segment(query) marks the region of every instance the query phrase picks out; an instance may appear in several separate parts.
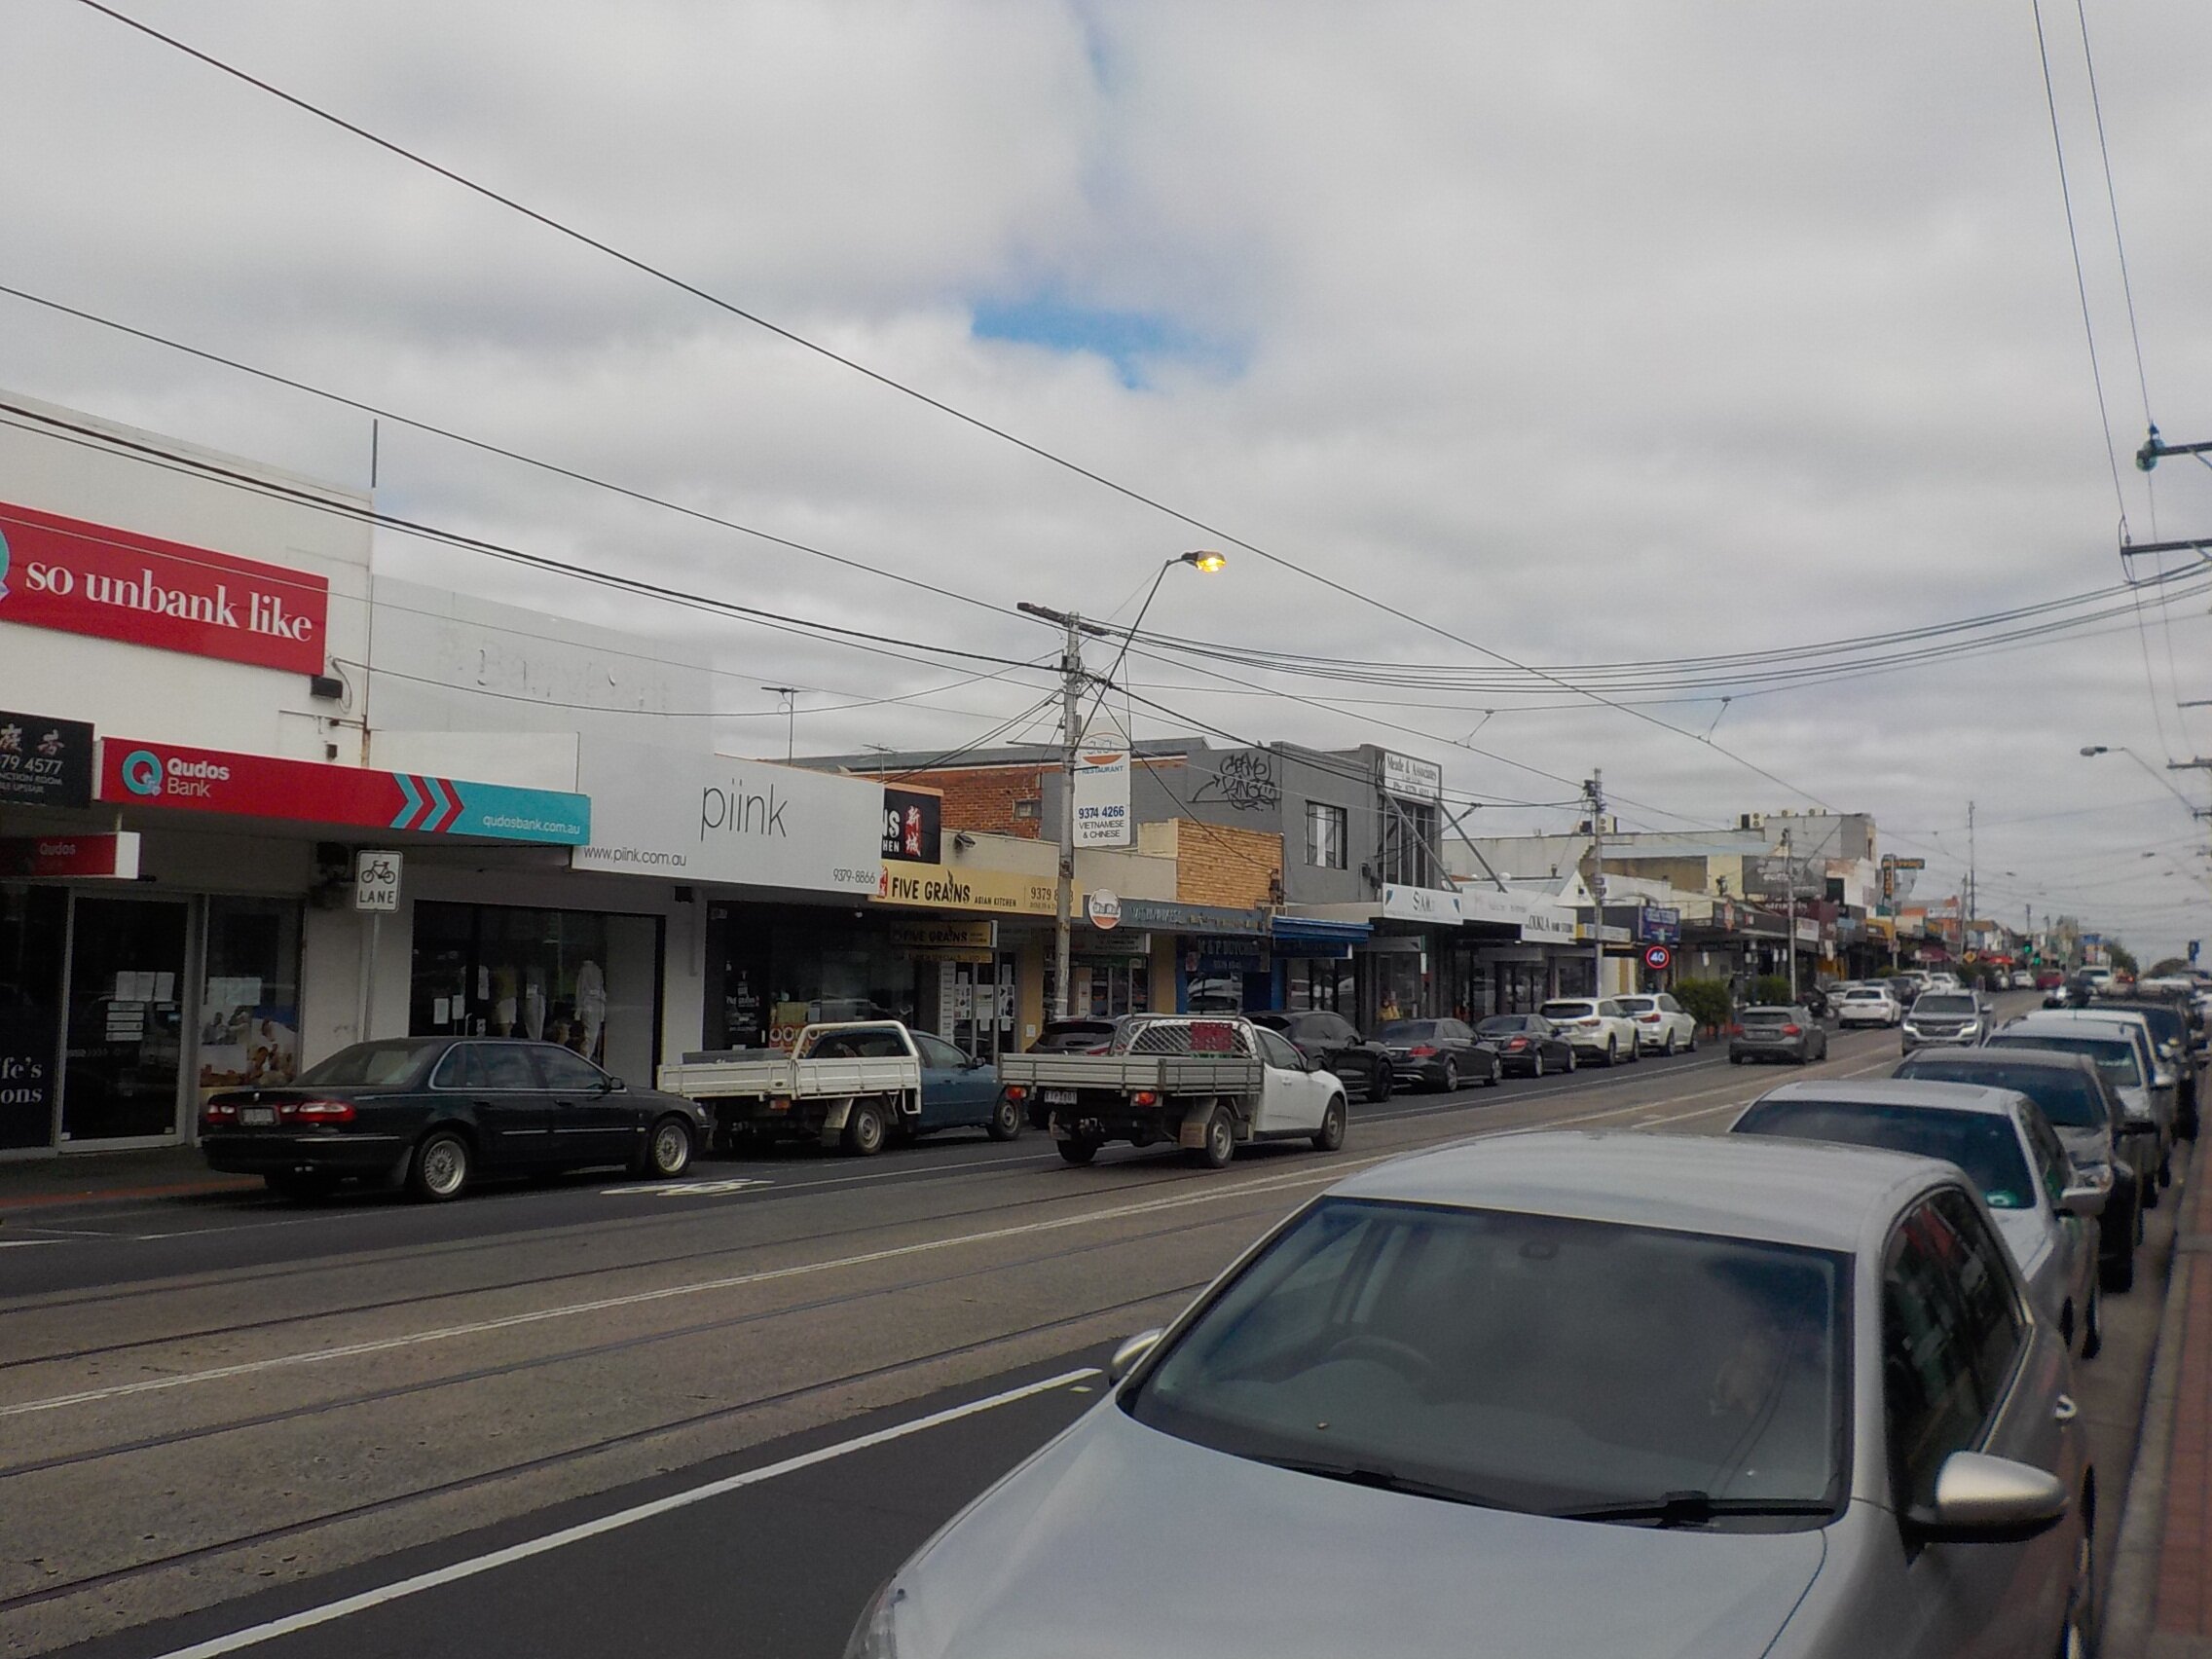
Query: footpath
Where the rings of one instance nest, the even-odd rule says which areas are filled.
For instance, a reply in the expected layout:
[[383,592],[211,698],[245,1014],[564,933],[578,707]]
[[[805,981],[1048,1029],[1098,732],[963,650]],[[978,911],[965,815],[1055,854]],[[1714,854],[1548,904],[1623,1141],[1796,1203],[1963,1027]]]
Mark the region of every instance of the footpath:
[[2191,1180],[2176,1189],[2185,1197],[2143,1414],[2138,1456],[2121,1524],[2107,1602],[2102,1652],[2106,1659],[2212,1659],[2212,1181],[2192,1158]]
[[0,1233],[10,1217],[21,1218],[43,1210],[90,1204],[118,1203],[258,1190],[264,1185],[257,1178],[212,1174],[196,1148],[174,1147],[0,1162]]

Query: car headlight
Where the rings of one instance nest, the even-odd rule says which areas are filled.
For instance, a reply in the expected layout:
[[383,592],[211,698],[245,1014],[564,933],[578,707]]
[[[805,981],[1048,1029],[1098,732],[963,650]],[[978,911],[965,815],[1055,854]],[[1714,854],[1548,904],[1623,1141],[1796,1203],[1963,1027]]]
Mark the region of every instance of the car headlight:
[[906,1596],[895,1578],[887,1581],[876,1593],[861,1615],[844,1648],[844,1659],[897,1659],[899,1648],[896,1630],[898,1608]]
[[1901,1028],[1904,1035],[1918,1037],[1920,1033],[1917,1027],[1908,1020]]

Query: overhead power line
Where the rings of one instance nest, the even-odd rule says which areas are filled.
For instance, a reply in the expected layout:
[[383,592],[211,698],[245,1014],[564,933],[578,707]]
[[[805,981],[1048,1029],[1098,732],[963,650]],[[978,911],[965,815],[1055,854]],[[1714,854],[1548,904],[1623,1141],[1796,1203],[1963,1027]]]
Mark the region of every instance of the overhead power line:
[[27,290],[0,282],[0,293],[134,339],[483,453],[750,537],[783,549],[1000,614],[1014,615],[1011,608],[887,568],[803,542],[693,506],[409,415]]
[[[1413,615],[1299,562],[1262,546],[869,366],[585,232],[151,25],[100,0],[79,0],[84,6],[166,46],[618,263],[1059,468],[1302,576],[1337,594],[1526,673],[1540,673],[1504,652],[1421,616]],[[1821,797],[1724,745],[1599,692],[1545,675],[1562,689],[1621,712],[1637,721],[1697,743],[1798,797],[1827,809]]]
[[302,488],[252,477],[200,458],[166,451],[0,399],[0,412],[19,419],[3,423],[47,436],[319,512],[550,573],[835,645],[908,661],[928,661],[885,646],[894,645],[938,656],[985,663],[1013,671],[1035,667],[1027,661],[903,638],[745,605],[603,570],[590,569],[427,523],[405,519]]

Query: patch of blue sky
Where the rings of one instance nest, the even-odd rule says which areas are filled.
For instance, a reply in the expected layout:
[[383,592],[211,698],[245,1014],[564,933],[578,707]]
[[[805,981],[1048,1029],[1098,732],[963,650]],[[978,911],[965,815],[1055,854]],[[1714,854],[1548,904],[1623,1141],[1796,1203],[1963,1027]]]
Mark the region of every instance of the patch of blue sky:
[[1038,294],[1015,300],[978,303],[973,311],[972,331],[975,337],[1032,345],[1066,353],[1088,352],[1109,361],[1125,387],[1147,390],[1151,383],[1147,369],[1162,363],[1185,363],[1219,375],[1234,375],[1241,368],[1241,354],[1226,342],[1207,338],[1161,313],[1086,307],[1053,295]]

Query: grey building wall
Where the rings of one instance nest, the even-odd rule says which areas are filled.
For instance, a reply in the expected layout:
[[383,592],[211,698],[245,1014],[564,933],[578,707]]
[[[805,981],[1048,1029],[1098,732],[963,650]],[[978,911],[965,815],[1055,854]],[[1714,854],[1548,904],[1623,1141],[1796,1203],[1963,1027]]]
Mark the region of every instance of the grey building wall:
[[[1284,845],[1284,900],[1291,904],[1353,903],[1380,900],[1386,806],[1380,786],[1382,751],[1373,745],[1341,752],[1318,752],[1288,745],[1238,747],[1193,743],[1179,746],[1184,763],[1132,767],[1132,820],[1140,825],[1188,818],[1236,829],[1281,834]],[[1309,806],[1315,802],[1342,809],[1346,832],[1344,868],[1318,866],[1309,859]],[[1049,773],[1044,780],[1043,821],[1050,826],[1057,823],[1059,776]]]

